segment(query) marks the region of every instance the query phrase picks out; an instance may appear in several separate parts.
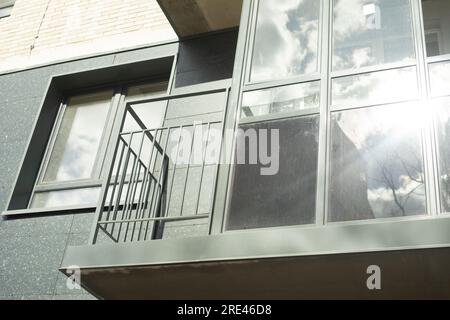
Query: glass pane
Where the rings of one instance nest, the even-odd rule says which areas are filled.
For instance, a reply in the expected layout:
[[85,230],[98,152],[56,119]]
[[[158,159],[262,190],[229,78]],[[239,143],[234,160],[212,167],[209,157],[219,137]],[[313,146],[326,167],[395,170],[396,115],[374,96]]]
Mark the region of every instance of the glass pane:
[[314,108],[319,108],[320,92],[320,81],[287,86],[263,90],[247,92],[243,94],[242,111],[242,118],[249,117],[294,111],[309,109]]
[[318,30],[320,10],[320,1],[314,0],[295,1],[287,0],[265,0],[260,2],[258,14],[254,48],[251,69],[250,81],[261,81],[286,78],[316,72],[318,69]]
[[372,105],[393,102],[397,102],[416,99],[418,96],[418,89],[416,72],[414,67],[370,73],[360,75],[338,78],[332,80],[332,105],[344,107]]
[[386,106],[332,113],[331,135],[332,134],[330,183],[329,196],[329,222],[408,216],[426,214],[426,209],[424,175],[420,137],[423,118],[415,105],[403,105],[401,106]]
[[[155,101],[157,102],[140,103],[132,104],[131,108],[136,114],[143,123],[147,129],[151,129],[160,128],[163,124],[167,106],[167,101]],[[135,118],[130,115],[132,114],[127,113],[123,129],[122,132],[137,131],[142,130]]]
[[91,178],[93,173],[94,166],[111,103],[112,91],[73,97],[69,99],[56,139],[49,161],[43,181],[65,181]]
[[423,15],[426,41],[427,53],[428,57],[446,54],[450,54],[450,1],[446,0],[422,0]]
[[[310,224],[315,222],[316,185],[317,181],[319,123],[319,115],[304,117],[294,118],[241,126],[242,130],[247,134],[255,133],[260,138],[254,138],[252,143],[247,143],[247,161],[243,164],[236,165],[229,217],[227,227],[230,230]],[[272,165],[278,161],[278,171],[272,175],[263,175],[261,169],[263,167],[261,159],[256,165],[249,161],[250,150],[261,142],[263,130],[267,130],[267,136],[271,137],[271,131],[279,129],[279,150],[272,151]],[[278,159],[274,159],[275,154],[279,155]],[[277,141],[272,139],[271,145]],[[273,148],[267,147],[268,151]],[[259,151],[261,154],[261,145]],[[264,140],[263,144],[267,145]]]
[[450,94],[450,62],[445,62],[441,63],[434,63],[429,65],[430,80],[431,90],[433,96],[439,96],[446,95]]
[[447,98],[439,103],[437,115],[437,132],[439,151],[439,160],[440,180],[441,182],[440,187],[442,207],[441,211],[449,213],[450,211],[450,99]]
[[83,189],[77,189],[58,191],[43,192],[35,193],[32,200],[31,204],[31,208],[43,208],[62,207],[78,205],[91,205],[95,206],[97,202],[100,192],[100,188],[87,188]]
[[333,49],[333,70],[339,70],[378,65],[386,63],[413,61],[415,54],[412,27],[410,0],[334,0]]

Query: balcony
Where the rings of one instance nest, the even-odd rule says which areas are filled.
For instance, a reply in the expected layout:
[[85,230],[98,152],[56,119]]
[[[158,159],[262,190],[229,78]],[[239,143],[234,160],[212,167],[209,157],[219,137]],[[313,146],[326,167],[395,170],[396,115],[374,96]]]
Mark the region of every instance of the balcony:
[[[148,129],[133,109],[127,105],[126,113],[141,129],[137,131],[121,132],[105,188],[102,195],[99,214],[92,240],[93,244],[104,242],[122,243],[155,240],[165,238],[166,229],[170,229],[170,225],[188,221],[193,225],[205,227],[211,215],[220,150],[222,129],[222,121],[217,121]],[[206,156],[214,152],[214,159]],[[211,141],[214,135],[218,139]]]
[[[441,284],[447,282],[450,265],[450,220],[447,216],[432,218],[404,219],[385,221],[370,221],[324,225],[295,226],[254,230],[228,231],[225,226],[226,216],[223,193],[228,186],[228,177],[222,174],[221,154],[226,145],[225,122],[226,113],[207,122],[184,120],[180,123],[148,128],[128,102],[121,116],[122,129],[130,118],[134,124],[133,130],[120,129],[115,137],[117,143],[108,160],[108,174],[103,186],[89,246],[68,247],[61,265],[61,271],[69,275],[74,266],[81,269],[81,283],[90,292],[100,298],[111,299],[209,299],[326,298],[410,298],[449,297],[448,287]],[[378,264],[383,270],[383,291],[373,293],[366,288],[367,267]],[[206,98],[203,102],[207,107],[218,98],[211,92],[196,93],[193,97]],[[228,88],[219,91],[224,99],[223,110],[227,104]],[[183,95],[179,104],[183,110]]]

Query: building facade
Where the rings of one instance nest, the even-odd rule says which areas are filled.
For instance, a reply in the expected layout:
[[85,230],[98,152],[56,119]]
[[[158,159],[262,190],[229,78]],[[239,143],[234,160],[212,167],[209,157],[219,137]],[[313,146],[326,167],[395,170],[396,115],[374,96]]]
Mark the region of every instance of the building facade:
[[445,0],[236,0],[130,1],[80,1],[72,5],[63,0],[37,1],[32,11],[25,1],[0,1],[0,32],[8,35],[0,52],[5,70],[0,79],[2,118],[1,150],[2,200],[0,298],[195,299],[340,298],[450,298],[450,195],[449,191],[450,73],[450,3]]

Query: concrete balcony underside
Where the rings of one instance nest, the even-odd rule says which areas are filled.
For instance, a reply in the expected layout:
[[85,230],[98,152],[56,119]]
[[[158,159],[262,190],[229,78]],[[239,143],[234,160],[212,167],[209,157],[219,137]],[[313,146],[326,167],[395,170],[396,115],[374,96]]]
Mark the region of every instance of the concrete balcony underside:
[[[81,280],[84,287],[99,298],[112,299],[246,299],[337,298],[450,298],[450,217],[404,221],[331,226],[316,228],[296,228],[250,231],[203,237],[154,241],[138,243],[68,247],[61,268],[61,272],[74,265],[82,269]],[[371,265],[379,265],[382,271],[382,291],[369,291],[366,286],[367,268]]]
[[239,26],[242,4],[242,0],[157,0],[160,6],[177,34],[180,38],[184,38],[200,34],[224,30],[234,28]]

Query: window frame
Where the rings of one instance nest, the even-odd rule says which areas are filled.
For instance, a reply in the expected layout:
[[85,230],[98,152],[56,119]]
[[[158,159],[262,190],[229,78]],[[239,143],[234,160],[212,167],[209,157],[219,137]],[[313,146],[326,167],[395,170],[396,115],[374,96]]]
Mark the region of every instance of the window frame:
[[5,18],[11,16],[12,11],[15,4],[15,0],[0,0],[0,19]]
[[[98,188],[100,193],[104,177],[107,175],[105,164],[109,149],[113,147],[114,141],[113,135],[115,127],[122,124],[116,120],[123,105],[148,98],[154,94],[145,95],[135,99],[129,98],[127,93],[129,87],[154,83],[155,87],[166,83],[166,89],[163,95],[165,95],[169,92],[172,81],[162,81],[158,79],[154,80],[131,82],[116,86],[102,86],[98,88],[87,88],[80,90],[67,92],[60,103],[57,115],[55,119],[41,163],[26,210],[35,211],[54,211],[62,209],[74,209],[95,208],[97,204],[97,199],[95,203],[75,205],[69,205],[62,208],[56,207],[39,207],[33,208],[32,203],[36,194],[81,189]],[[44,178],[50,159],[67,107],[68,100],[72,97],[82,95],[96,94],[103,91],[111,91],[112,95],[110,101],[109,109],[99,144],[99,148],[93,165],[93,169],[91,178],[65,181],[55,181],[45,182]]]
[[[244,92],[312,81],[320,81],[321,85],[320,100],[320,108],[316,111],[320,116],[319,141],[319,158],[317,188],[316,224],[311,227],[317,227],[331,225],[342,225],[369,224],[407,220],[418,220],[426,218],[438,218],[444,214],[438,209],[440,192],[437,172],[435,134],[434,126],[431,115],[427,115],[425,128],[420,132],[424,172],[426,191],[427,212],[425,216],[417,216],[368,220],[360,220],[340,222],[327,222],[328,211],[331,135],[331,112],[350,110],[354,108],[368,108],[375,107],[381,104],[370,103],[356,106],[333,108],[331,104],[331,86],[333,79],[342,77],[368,74],[374,72],[413,67],[415,68],[418,93],[415,97],[401,101],[391,101],[385,102],[381,105],[398,104],[417,101],[421,108],[427,108],[428,103],[431,99],[428,64],[443,61],[450,61],[450,54],[443,56],[428,58],[426,54],[425,31],[423,27],[423,20],[421,0],[409,0],[411,15],[411,28],[415,58],[405,62],[386,63],[373,66],[335,71],[332,70],[333,38],[334,4],[333,0],[321,0],[321,12],[319,22],[319,73],[299,77],[260,82],[250,82],[251,61],[253,56],[258,6],[260,0],[249,0],[247,10],[248,18],[244,16],[248,24],[243,32],[243,44],[241,65],[242,77],[236,87],[239,92],[235,112],[234,128],[238,128],[240,124],[279,119],[299,115],[295,114],[280,114],[266,119],[250,118],[240,119],[241,115],[242,96]],[[221,217],[221,221],[215,225],[214,233],[231,233],[248,232],[248,230],[231,231],[226,229],[230,206],[230,194],[232,193],[235,165],[231,165],[228,171],[228,183],[224,206],[224,213]],[[312,226],[288,226],[280,228],[307,228]],[[234,150],[236,140],[234,136],[232,150]],[[275,227],[270,229],[280,229]]]

